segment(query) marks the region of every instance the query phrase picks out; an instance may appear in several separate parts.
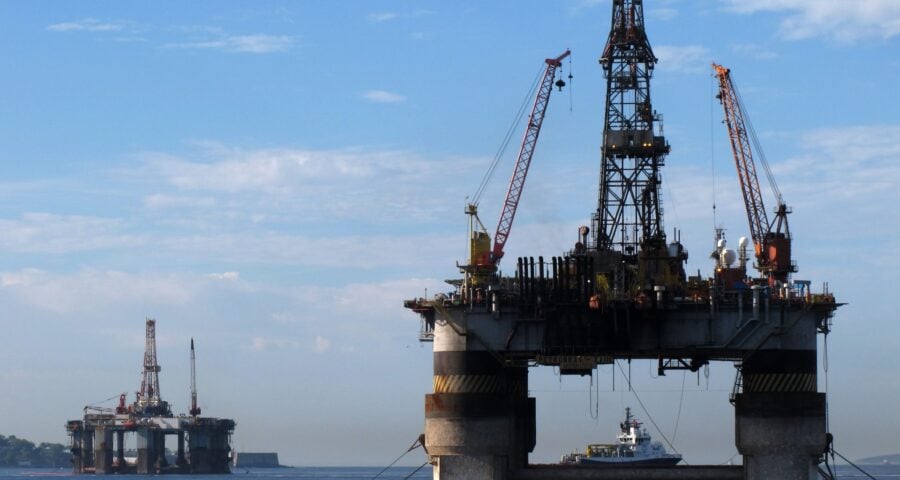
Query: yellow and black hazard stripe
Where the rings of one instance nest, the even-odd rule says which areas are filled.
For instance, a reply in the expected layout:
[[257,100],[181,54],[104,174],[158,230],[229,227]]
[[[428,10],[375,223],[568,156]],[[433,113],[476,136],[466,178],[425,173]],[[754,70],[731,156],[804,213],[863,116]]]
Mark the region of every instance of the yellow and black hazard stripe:
[[759,373],[749,374],[745,373],[743,377],[743,391],[747,393],[778,392],[816,392],[817,388],[816,373]]
[[524,384],[510,379],[495,375],[435,375],[433,378],[433,388],[434,393],[489,393],[522,394],[526,393]]

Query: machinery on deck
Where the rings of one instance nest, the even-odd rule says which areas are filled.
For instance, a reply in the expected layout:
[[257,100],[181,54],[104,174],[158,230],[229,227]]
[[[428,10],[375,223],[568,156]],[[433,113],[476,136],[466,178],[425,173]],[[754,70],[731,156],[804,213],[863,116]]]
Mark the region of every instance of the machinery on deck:
[[[512,276],[504,276],[495,268],[503,250],[489,249],[490,239],[471,207],[470,262],[460,267],[465,277],[448,281],[453,291],[405,301],[405,306],[420,315],[423,325],[421,340],[433,342],[434,365],[433,392],[425,396],[425,445],[438,480],[509,478],[567,478],[562,466],[530,469],[527,457],[536,444],[535,400],[528,395],[528,367],[553,366],[562,374],[587,375],[597,366],[619,360],[646,359],[656,361],[660,376],[671,370],[697,370],[712,361],[732,362],[739,368],[732,399],[735,410],[735,443],[744,460],[741,467],[706,467],[676,466],[671,478],[813,478],[826,447],[824,394],[817,387],[817,334],[828,334],[832,315],[840,305],[828,290],[813,294],[810,281],[791,279],[790,240],[782,201],[774,225],[757,215],[754,234],[761,277],[746,275],[746,268],[731,268],[735,255],[722,250],[713,276],[687,276],[684,268],[688,255],[677,230],[668,238],[663,223],[661,170],[671,149],[662,130],[662,118],[651,104],[650,81],[657,61],[646,35],[642,0],[612,0],[611,30],[600,60],[606,82],[606,101],[597,210],[592,214],[592,228],[581,226],[574,247],[554,257],[519,257]],[[739,168],[754,169],[751,157],[744,152]],[[516,203],[522,190],[509,188]],[[759,188],[747,178],[741,187]]]

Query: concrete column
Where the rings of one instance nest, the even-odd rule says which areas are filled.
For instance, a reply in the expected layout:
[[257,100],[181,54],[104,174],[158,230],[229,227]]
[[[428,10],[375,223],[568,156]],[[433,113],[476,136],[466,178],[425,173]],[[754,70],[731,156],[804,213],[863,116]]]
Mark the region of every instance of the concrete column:
[[82,465],[85,469],[94,467],[94,453],[93,449],[95,432],[93,428],[89,429],[84,429],[82,436],[82,444],[81,448],[82,452]]
[[138,474],[152,474],[157,472],[157,460],[158,454],[156,436],[156,430],[146,427],[140,427],[136,430],[137,448],[137,461],[136,470]]
[[112,473],[113,447],[113,431],[104,427],[98,427],[95,431],[94,451],[95,471],[96,474],[107,474]]
[[168,466],[168,461],[165,454],[165,432],[159,430],[155,432],[155,441],[157,456],[156,464],[157,470],[163,469]]
[[825,395],[816,392],[816,350],[796,350],[766,351],[755,352],[742,366],[743,392],[735,397],[736,425],[735,429],[737,450],[744,456],[744,478],[748,480],[777,479],[818,479],[817,466],[826,446],[825,429]]
[[83,461],[82,438],[84,432],[82,428],[72,428],[70,430],[71,440],[70,451],[72,455],[73,469],[73,473],[83,473]]
[[210,447],[209,442],[209,436],[207,432],[199,426],[195,425],[188,428],[188,451],[187,456],[191,473],[210,473],[211,471],[208,460]]
[[534,448],[534,399],[527,397],[527,367],[505,367],[490,352],[466,350],[466,338],[458,335],[446,325],[436,325],[434,349],[434,392],[425,397],[425,446],[434,465],[434,480],[504,480],[510,478],[511,472],[528,466],[528,453]]
[[228,425],[231,424],[233,429],[233,421],[222,419],[217,421],[215,428],[210,438],[210,442],[211,448],[208,460],[210,465],[210,470],[214,473],[230,473],[230,456],[229,433]]
[[116,433],[116,461],[118,468],[116,469],[120,472],[124,472],[127,467],[124,454],[125,452],[125,430],[118,430]]
[[185,439],[184,437],[185,433],[183,430],[179,430],[177,434],[177,450],[176,465],[180,467],[184,467],[187,463],[185,457]]

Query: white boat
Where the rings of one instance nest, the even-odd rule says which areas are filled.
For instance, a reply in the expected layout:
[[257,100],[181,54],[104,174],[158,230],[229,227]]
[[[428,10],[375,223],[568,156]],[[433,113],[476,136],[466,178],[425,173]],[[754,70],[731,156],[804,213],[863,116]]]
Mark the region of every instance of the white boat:
[[663,445],[658,442],[652,442],[651,437],[645,428],[631,415],[630,408],[626,408],[626,420],[620,423],[620,431],[615,444],[592,444],[587,446],[585,452],[576,452],[564,455],[560,463],[592,465],[600,464],[613,465],[648,465],[671,466],[679,463],[682,459],[682,455],[667,453]]

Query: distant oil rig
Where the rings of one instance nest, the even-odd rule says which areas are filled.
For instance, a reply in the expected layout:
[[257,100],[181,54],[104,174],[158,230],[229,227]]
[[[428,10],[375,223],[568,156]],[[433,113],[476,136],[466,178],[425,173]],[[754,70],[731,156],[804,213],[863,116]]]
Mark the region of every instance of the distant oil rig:
[[[791,279],[797,268],[792,258],[786,207],[757,145],[755,152],[769,177],[778,206],[770,223],[761,195],[752,148],[753,131],[726,67],[714,66],[750,229],[750,238],[738,241],[739,251],[727,248],[721,228],[716,233],[712,276],[687,276],[684,267],[689,255],[676,229],[668,239],[663,224],[661,169],[671,148],[662,131],[661,117],[651,104],[650,81],[657,61],[644,30],[643,0],[613,0],[611,30],[599,62],[606,80],[605,124],[602,141],[598,204],[589,227],[581,226],[572,249],[554,257],[520,257],[513,266],[514,276],[501,276],[499,268],[553,86],[564,87],[564,80],[552,81],[568,52],[547,61],[491,247],[491,238],[477,215],[477,201],[469,205],[469,257],[450,293],[407,300],[404,305],[421,316],[420,340],[433,342],[433,393],[425,395],[425,448],[434,467],[434,480],[620,478],[813,479],[826,474],[821,465],[830,443],[826,430],[826,398],[817,388],[817,334],[828,334],[834,312],[840,305],[827,289],[813,293],[810,281]],[[732,362],[738,369],[731,400],[735,410],[735,444],[743,459],[743,466],[680,466],[653,469],[637,467],[588,469],[562,465],[529,465],[528,456],[536,442],[535,399],[529,396],[528,368],[553,365],[563,375],[588,375],[599,365],[645,358],[657,362],[659,376],[673,370],[697,371],[713,361]]]
[[[158,374],[161,370],[156,356],[156,320],[146,319],[146,340],[141,387],[133,404],[126,406],[126,393],[120,394],[118,407],[112,408],[85,406],[83,420],[71,420],[65,425],[69,435],[74,472],[102,474],[125,473],[147,474],[166,473],[194,473],[199,474],[230,473],[231,448],[230,442],[236,423],[231,419],[200,417],[201,410],[197,404],[194,342],[191,338],[191,405],[188,415],[173,415],[169,403],[161,399]],[[173,463],[166,458],[166,436],[177,436],[177,449]],[[133,433],[136,438],[136,457],[126,457],[126,433]]]

